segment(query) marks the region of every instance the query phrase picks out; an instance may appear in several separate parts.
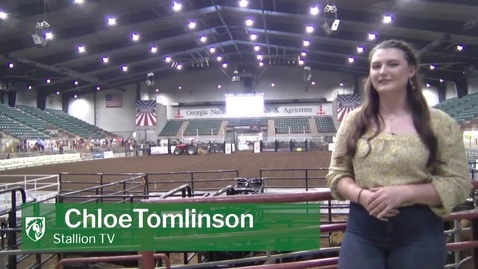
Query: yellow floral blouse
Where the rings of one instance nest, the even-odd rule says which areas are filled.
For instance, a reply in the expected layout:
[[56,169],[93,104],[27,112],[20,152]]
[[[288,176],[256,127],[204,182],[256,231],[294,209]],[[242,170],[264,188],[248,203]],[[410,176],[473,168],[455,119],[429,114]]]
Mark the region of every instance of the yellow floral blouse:
[[[441,110],[430,108],[432,129],[438,140],[438,159],[446,163],[436,169],[435,174],[431,174],[426,167],[429,151],[417,135],[404,134],[394,135],[382,133],[370,141],[371,153],[365,158],[360,158],[366,154],[368,148],[365,138],[374,135],[372,131],[367,132],[358,142],[356,156],[348,163],[337,164],[335,157],[344,153],[346,145],[345,137],[353,124],[360,108],[350,112],[341,124],[338,130],[328,174],[326,175],[327,183],[335,200],[345,200],[338,192],[336,188],[337,182],[344,177],[352,177],[360,187],[365,188],[399,185],[429,183],[433,184],[442,202],[442,207],[430,207],[438,216],[445,217],[451,214],[452,209],[457,205],[465,202],[472,188],[466,157],[462,133],[456,121]],[[411,205],[408,203],[401,206]]]

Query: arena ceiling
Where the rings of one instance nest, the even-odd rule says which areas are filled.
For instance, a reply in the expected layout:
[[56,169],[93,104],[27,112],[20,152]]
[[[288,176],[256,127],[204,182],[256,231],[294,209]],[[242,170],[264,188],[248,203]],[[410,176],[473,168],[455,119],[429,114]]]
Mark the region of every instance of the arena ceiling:
[[[23,87],[33,87],[46,94],[65,93],[80,94],[102,89],[114,88],[124,91],[124,86],[139,81],[145,81],[148,73],[153,72],[156,79],[175,72],[186,72],[228,64],[226,69],[229,75],[235,66],[247,65],[262,68],[271,65],[309,66],[314,69],[366,75],[368,68],[368,53],[373,46],[386,39],[401,39],[412,43],[420,53],[422,72],[430,83],[451,80],[462,79],[465,72],[473,73],[478,60],[478,1],[474,0],[299,0],[177,0],[175,5],[169,0],[5,0],[0,3],[0,53],[4,54],[0,59],[0,78],[4,81],[24,81]],[[331,28],[335,19],[341,20],[337,30],[329,33],[323,27],[325,23]],[[38,34],[43,44],[35,45],[32,34]],[[252,24],[248,25],[246,19],[252,19]],[[312,30],[309,34],[307,25]]]

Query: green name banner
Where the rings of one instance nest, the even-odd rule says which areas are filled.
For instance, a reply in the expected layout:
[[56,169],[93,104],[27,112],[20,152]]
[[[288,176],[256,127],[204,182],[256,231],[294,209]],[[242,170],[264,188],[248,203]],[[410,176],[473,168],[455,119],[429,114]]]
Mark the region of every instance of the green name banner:
[[159,203],[83,204],[57,203],[59,204],[25,204],[22,209],[22,249],[27,250],[98,251],[266,251],[300,251],[320,248],[320,203],[266,203],[262,204],[248,203],[233,203],[229,204],[213,203],[193,203],[163,204]]

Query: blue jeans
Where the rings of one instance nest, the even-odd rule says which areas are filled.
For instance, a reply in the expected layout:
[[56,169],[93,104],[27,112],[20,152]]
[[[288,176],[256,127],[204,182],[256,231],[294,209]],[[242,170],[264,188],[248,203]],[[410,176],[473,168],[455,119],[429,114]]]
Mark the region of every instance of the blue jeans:
[[338,269],[442,269],[446,266],[447,255],[446,242],[442,219],[433,213],[427,206],[417,205],[400,208],[400,213],[386,222],[381,221],[372,216],[359,204],[351,203],[347,227],[340,251]]

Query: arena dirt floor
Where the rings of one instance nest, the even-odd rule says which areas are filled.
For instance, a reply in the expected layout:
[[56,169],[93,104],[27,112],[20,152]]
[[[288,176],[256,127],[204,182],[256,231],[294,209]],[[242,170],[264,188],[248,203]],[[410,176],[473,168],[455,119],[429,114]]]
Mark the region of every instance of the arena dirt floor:
[[[328,168],[331,152],[284,152],[255,154],[251,152],[237,152],[230,155],[218,154],[187,156],[162,155],[98,160],[35,167],[13,170],[1,171],[0,175],[54,175],[62,172],[79,173],[153,173],[222,170],[239,170],[239,177],[260,177],[259,169],[276,168],[284,169],[321,168]],[[226,186],[235,184],[234,178],[237,174],[230,172],[229,173],[195,174],[194,190],[201,189],[216,190]],[[266,180],[267,187],[275,186],[304,188],[305,184],[305,171],[289,171],[263,172],[262,177],[280,177],[280,180]],[[150,186],[150,191],[166,191],[190,182],[191,174],[177,175],[166,175],[149,176]],[[100,176],[68,175],[62,177],[63,184],[62,192],[78,190],[99,185]],[[309,179],[309,187],[325,187],[326,183],[324,177],[327,171],[308,171],[308,178],[318,177],[322,179]],[[114,176],[108,175],[103,178],[104,182],[113,182],[132,177],[130,176]],[[24,179],[15,177],[0,177],[2,184]],[[115,186],[108,191],[118,190],[119,186]],[[173,264],[181,262],[173,257]],[[42,268],[53,268],[51,265]],[[322,245],[328,244],[328,239]],[[157,184],[151,184],[154,180]]]

